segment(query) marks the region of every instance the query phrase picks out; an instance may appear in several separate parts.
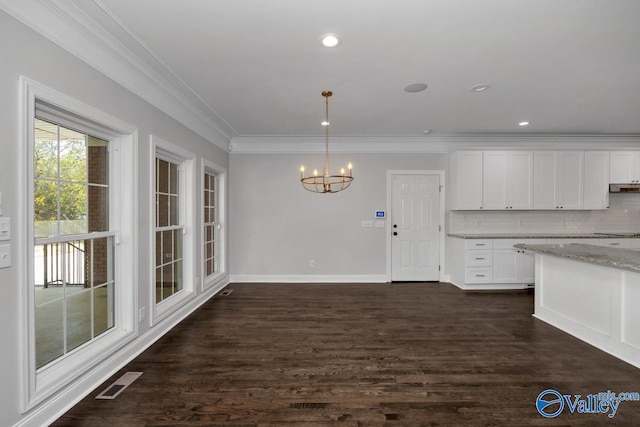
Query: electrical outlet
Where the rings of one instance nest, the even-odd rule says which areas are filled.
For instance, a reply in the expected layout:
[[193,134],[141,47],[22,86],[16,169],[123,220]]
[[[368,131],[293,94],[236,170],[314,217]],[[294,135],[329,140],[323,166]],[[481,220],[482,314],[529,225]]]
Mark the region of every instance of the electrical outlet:
[[315,260],[309,260],[309,266],[310,268],[314,268],[315,266]]

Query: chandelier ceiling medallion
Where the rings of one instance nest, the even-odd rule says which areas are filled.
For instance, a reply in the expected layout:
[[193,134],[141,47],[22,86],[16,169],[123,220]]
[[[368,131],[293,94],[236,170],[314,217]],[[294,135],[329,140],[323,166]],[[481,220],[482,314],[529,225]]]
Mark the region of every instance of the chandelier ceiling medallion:
[[336,193],[348,188],[353,180],[352,171],[352,165],[350,162],[347,167],[349,174],[345,173],[345,169],[341,168],[339,175],[331,175],[329,167],[329,97],[333,95],[331,91],[323,91],[322,95],[325,99],[326,120],[321,124],[325,127],[325,165],[321,176],[316,168],[313,171],[313,175],[305,176],[305,168],[303,164],[300,169],[301,175],[300,180],[304,188],[309,191],[317,193]]

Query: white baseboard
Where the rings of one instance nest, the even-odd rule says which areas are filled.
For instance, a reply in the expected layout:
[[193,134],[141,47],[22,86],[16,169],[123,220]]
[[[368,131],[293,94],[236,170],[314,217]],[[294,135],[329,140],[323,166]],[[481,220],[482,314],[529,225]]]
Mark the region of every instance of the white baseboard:
[[202,305],[230,283],[228,276],[220,281],[167,317],[144,334],[138,337],[122,348],[115,352],[102,363],[82,376],[78,380],[54,395],[33,410],[13,427],[39,427],[51,424],[105,381],[130,362]]
[[387,279],[386,275],[231,275],[230,278],[231,283],[386,283]]

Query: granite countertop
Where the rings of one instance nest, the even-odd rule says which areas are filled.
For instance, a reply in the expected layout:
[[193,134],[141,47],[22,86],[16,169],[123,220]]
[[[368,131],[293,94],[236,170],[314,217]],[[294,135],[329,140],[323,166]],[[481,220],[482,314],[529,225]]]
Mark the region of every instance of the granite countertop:
[[556,256],[599,265],[640,273],[640,251],[626,249],[605,247],[582,244],[535,245],[523,244],[518,244],[513,247],[527,250],[538,253]]
[[523,233],[519,234],[513,233],[493,233],[479,234],[449,233],[448,236],[466,239],[520,239],[529,238],[533,239],[542,238],[579,238],[583,239],[606,238],[621,238],[640,237],[638,236],[625,236],[617,234],[595,233],[534,233]]

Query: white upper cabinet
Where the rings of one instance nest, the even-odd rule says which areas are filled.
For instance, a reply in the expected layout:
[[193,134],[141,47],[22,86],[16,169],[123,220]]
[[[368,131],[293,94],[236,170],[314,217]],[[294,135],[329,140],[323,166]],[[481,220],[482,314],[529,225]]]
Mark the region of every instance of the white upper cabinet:
[[640,151],[539,150],[525,151],[510,150],[490,151],[474,151],[468,150],[451,153],[450,181],[451,185],[451,210],[583,210],[605,209],[609,208],[609,183],[640,183]]
[[609,183],[640,183],[640,151],[610,151],[610,166]]
[[483,208],[482,195],[482,183],[483,155],[483,151],[459,151],[451,154],[450,175],[451,173],[451,204],[450,208],[456,210],[477,210]]
[[609,206],[609,188],[610,166],[610,154],[606,151],[586,151],[584,155],[584,167],[585,171],[584,178],[584,186],[583,209],[595,210],[600,209],[607,209]]
[[483,209],[532,209],[533,205],[532,189],[533,169],[533,153],[528,151],[485,151],[483,157]]
[[536,151],[534,155],[533,203],[534,209],[583,209],[584,161],[584,151]]

